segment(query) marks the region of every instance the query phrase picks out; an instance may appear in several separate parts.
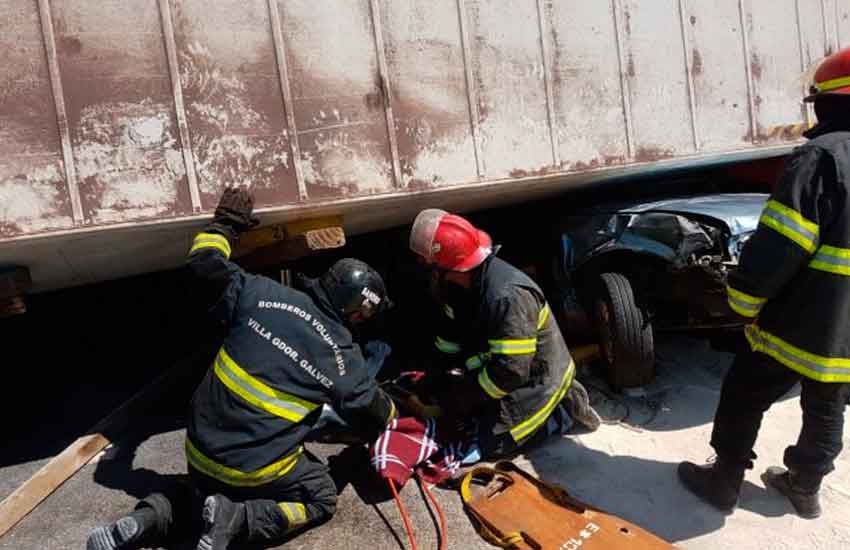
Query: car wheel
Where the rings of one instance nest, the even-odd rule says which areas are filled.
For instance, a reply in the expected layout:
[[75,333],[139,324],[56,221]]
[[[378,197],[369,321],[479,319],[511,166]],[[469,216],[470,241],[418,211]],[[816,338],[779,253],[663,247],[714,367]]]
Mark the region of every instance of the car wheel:
[[628,388],[644,385],[650,382],[654,375],[654,355],[653,336],[651,324],[636,304],[631,284],[625,276],[615,273],[605,273],[600,276],[598,288],[593,301],[593,316],[600,342],[603,360],[607,366],[609,383],[616,388]]

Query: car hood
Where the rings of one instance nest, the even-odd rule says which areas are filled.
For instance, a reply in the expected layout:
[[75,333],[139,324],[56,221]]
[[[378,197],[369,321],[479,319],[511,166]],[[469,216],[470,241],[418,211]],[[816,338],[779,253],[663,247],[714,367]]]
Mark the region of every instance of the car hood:
[[597,256],[615,251],[628,251],[654,256],[679,265],[685,264],[694,253],[698,255],[710,250],[723,250],[727,261],[736,262],[743,244],[756,228],[765,203],[770,195],[760,193],[702,195],[645,202],[635,202],[601,206],[577,215],[568,215],[564,218],[565,229],[561,236],[561,260],[563,268],[570,270]]
[[699,216],[713,219],[723,223],[733,236],[752,232],[756,229],[761,213],[769,195],[762,193],[748,193],[744,194],[726,194],[704,195],[625,205],[609,213],[617,212],[623,214],[631,213],[662,212]]

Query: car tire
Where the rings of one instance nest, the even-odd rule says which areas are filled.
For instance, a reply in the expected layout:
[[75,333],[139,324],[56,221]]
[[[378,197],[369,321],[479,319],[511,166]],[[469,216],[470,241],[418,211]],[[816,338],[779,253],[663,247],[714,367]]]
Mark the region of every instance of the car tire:
[[655,375],[653,334],[651,325],[645,314],[637,305],[631,284],[625,276],[617,273],[602,273],[599,278],[599,284],[593,300],[593,320],[599,337],[602,360],[606,363],[609,383],[615,388],[619,389],[641,386],[650,382]]

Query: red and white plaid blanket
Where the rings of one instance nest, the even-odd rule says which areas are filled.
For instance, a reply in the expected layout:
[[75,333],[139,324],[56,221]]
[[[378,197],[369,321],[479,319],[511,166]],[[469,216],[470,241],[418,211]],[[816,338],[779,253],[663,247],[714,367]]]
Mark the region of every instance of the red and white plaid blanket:
[[369,449],[372,465],[381,477],[393,480],[398,487],[403,486],[415,472],[426,483],[438,484],[452,476],[459,468],[463,460],[474,448],[474,443],[467,438],[463,438],[456,428],[443,425],[434,419],[423,420],[413,417],[402,417],[394,420],[387,429]]

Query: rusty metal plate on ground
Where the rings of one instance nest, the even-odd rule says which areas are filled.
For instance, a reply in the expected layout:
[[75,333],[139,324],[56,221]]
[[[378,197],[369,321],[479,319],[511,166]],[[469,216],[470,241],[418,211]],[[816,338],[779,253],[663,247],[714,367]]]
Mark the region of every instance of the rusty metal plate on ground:
[[[676,550],[674,546],[638,526],[591,506],[572,497],[561,488],[538,480],[510,462],[498,462],[494,468],[480,468],[470,473],[464,481],[462,492],[465,504],[473,519],[479,523],[479,532],[489,541],[504,547],[525,550]],[[483,480],[485,484],[473,485],[474,480]]]

